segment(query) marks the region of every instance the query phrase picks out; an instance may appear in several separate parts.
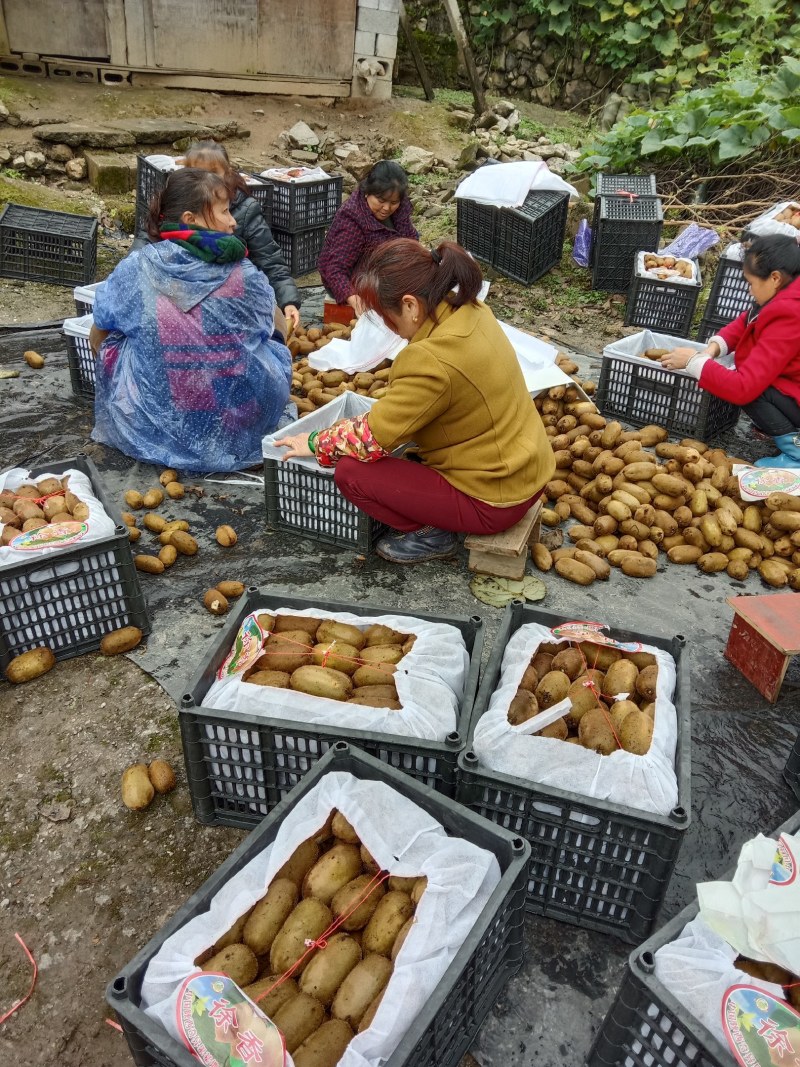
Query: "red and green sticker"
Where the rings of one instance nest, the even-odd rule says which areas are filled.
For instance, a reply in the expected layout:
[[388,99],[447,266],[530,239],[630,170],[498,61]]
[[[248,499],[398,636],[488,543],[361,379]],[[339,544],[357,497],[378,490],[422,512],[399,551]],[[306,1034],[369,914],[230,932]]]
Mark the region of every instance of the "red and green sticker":
[[205,1067],[285,1067],[286,1057],[283,1035],[269,1018],[242,991],[229,977],[220,974],[202,973],[186,980],[179,991],[176,1008],[178,1031],[186,1046]]
[[800,1067],[800,1015],[787,1003],[752,985],[735,985],[727,990],[722,1000],[722,1027],[737,1063],[744,1067]]
[[35,551],[47,548],[65,547],[82,539],[88,531],[88,525],[84,522],[70,521],[56,524],[48,524],[37,529],[22,533],[16,537],[10,542],[9,547],[19,551]]
[[619,642],[606,635],[603,631],[607,629],[607,625],[598,622],[578,621],[564,623],[552,628],[551,632],[554,637],[577,642],[588,642],[615,648],[625,652],[638,652],[643,646],[638,642]]

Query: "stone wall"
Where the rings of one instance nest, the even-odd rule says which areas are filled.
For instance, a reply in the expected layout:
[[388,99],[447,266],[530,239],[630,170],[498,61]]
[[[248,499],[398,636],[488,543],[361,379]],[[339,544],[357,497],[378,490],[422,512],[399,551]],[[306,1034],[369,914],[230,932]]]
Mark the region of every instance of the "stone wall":
[[351,93],[353,97],[369,98],[373,100],[385,100],[391,98],[392,76],[398,45],[399,11],[400,0],[358,0],[355,39],[354,69]]
[[[537,15],[519,13],[519,5],[510,0],[505,9],[512,12],[512,19],[498,31],[496,43],[490,54],[476,54],[478,70],[488,91],[533,101],[543,105],[584,110],[602,105],[607,95],[620,89],[625,76],[582,59],[583,44],[578,43],[569,48],[537,37]],[[426,55],[447,54],[448,48],[455,49],[449,24],[438,0],[406,0],[406,7],[418,41]],[[401,36],[398,54],[398,82],[418,85],[418,76],[405,42]],[[426,63],[435,86],[455,87],[452,74],[443,75],[442,65],[434,61]],[[478,0],[461,5],[465,14],[479,15],[483,8]],[[626,86],[622,95],[629,99],[637,95],[633,87]],[[463,73],[459,72],[457,83],[459,88],[469,88]]]

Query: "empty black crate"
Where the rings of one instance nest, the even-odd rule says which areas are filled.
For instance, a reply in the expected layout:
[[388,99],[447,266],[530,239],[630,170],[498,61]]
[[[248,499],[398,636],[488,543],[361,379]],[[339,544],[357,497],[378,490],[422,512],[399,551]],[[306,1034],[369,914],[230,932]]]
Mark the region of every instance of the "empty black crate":
[[[680,804],[666,817],[516,778],[482,767],[469,746],[459,759],[460,775],[457,800],[531,842],[532,851],[527,888],[527,911],[613,935],[635,944],[649,935],[667,888],[690,817],[690,763],[689,668],[684,655],[685,638],[678,636],[672,639],[632,633],[614,627],[608,635],[616,640],[644,642],[667,651],[676,662],[677,676],[673,700],[679,717],[675,764]],[[483,678],[470,723],[469,741],[497,686],[508,640],[523,624],[536,623],[550,628],[570,620],[513,602],[505,611]]]
[[704,319],[720,321],[723,325],[732,321],[745,311],[749,310],[753,303],[748,284],[743,275],[743,264],[741,260],[724,254],[720,259],[706,306],[703,312]]
[[604,196],[613,195],[621,192],[633,194],[637,197],[646,196],[656,197],[657,193],[655,175],[613,175],[600,173],[597,177],[593,212],[590,254],[590,262],[593,262],[596,242],[596,232],[600,211],[600,198]]
[[792,790],[799,802],[800,800],[800,734],[799,732],[783,772],[783,777]]
[[[153,164],[145,157],[140,155],[137,159],[136,216],[135,228],[137,233],[146,231],[147,218],[152,197],[163,189],[172,170],[163,170]],[[265,181],[254,176],[247,176],[248,186],[247,194],[257,201],[268,224],[271,220],[272,186]]]
[[0,214],[0,276],[71,286],[94,281],[96,265],[97,233],[97,222],[95,218],[55,211],[44,210],[8,203]]
[[146,968],[169,936],[206,909],[224,884],[274,840],[284,815],[328,773],[346,772],[360,779],[382,782],[413,802],[439,822],[450,836],[463,838],[495,855],[500,868],[501,878],[475,924],[422,1011],[411,1022],[404,1038],[382,1067],[457,1067],[509,979],[519,970],[524,955],[524,873],[529,850],[525,842],[473,815],[440,794],[435,794],[346,743],[339,743],[256,829],[107,987],[106,998],[118,1016],[136,1067],[196,1067],[198,1060],[141,1009],[141,989]]
[[[616,999],[595,1039],[587,1061],[588,1067],[638,1067],[645,1064],[649,1067],[734,1067],[735,1061],[732,1052],[721,1044],[654,976],[656,951],[679,937],[687,923],[697,916],[699,909],[696,903],[686,908],[630,955],[626,972]],[[796,815],[776,830],[772,836],[776,838],[781,832],[795,834],[800,828],[800,815]],[[722,877],[729,881],[735,872],[731,869]]]
[[457,242],[476,258],[491,265],[493,259],[495,246],[495,234],[499,210],[495,207],[463,198],[457,198]]
[[273,227],[272,233],[289,267],[290,274],[294,277],[298,277],[316,270],[318,258],[327,232],[327,224],[323,226],[298,232],[289,232]]
[[196,817],[202,823],[253,828],[337,741],[352,740],[372,755],[447,796],[454,797],[458,755],[464,745],[477,687],[483,642],[483,620],[479,617],[450,617],[413,614],[418,618],[450,624],[460,631],[471,659],[457,723],[457,730],[443,741],[427,740],[266,718],[262,716],[200,707],[221,665],[226,661],[244,617],[267,606],[350,613],[367,618],[388,614],[412,616],[411,612],[354,604],[344,604],[290,597],[250,589],[212,647],[198,672],[188,684],[179,715],[187,777]]
[[727,325],[730,325],[727,320],[707,317],[705,313],[698,327],[696,335],[696,340],[700,342],[705,343]]
[[639,251],[657,251],[663,224],[663,213],[660,198],[649,196],[632,199],[618,195],[601,196],[595,236],[595,250],[592,271],[592,289],[626,293],[634,271],[636,256]]
[[530,284],[560,262],[563,250],[569,199],[569,194],[550,191],[530,192],[519,209],[503,209],[498,212],[496,224],[492,265],[495,269],[524,284]]
[[93,320],[92,314],[88,313],[79,318],[65,319],[62,330],[67,348],[67,355],[72,391],[75,396],[86,399],[93,399],[95,394],[96,372],[96,357],[90,345],[89,335]]
[[677,283],[634,275],[629,286],[624,324],[645,327],[665,333],[688,337],[701,287],[701,284]]
[[67,547],[53,554],[0,569],[0,675],[12,658],[34,647],[48,646],[58,660],[80,655],[98,648],[104,634],[131,624],[149,634],[150,626],[145,603],[133,563],[128,532],[119,512],[106,494],[97,470],[88,457],[80,455],[72,460],[49,464],[31,472],[31,480],[49,473],[60,476],[73,467],[89,477],[95,494],[117,526],[113,535],[85,546]]
[[341,176],[306,182],[281,181],[261,176],[260,179],[272,187],[271,225],[288,233],[326,226],[330,223],[341,204],[343,181]]
[[740,413],[739,407],[722,400],[701,389],[696,380],[687,374],[668,370],[655,361],[644,362],[604,352],[595,401],[601,413],[619,418],[633,426],[640,426],[656,423],[668,430],[670,434],[708,440],[735,425]]

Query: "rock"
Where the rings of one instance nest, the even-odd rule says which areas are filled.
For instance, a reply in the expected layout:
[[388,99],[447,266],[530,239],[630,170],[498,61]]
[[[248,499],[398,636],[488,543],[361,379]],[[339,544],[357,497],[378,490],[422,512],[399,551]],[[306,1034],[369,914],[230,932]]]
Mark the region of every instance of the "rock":
[[566,171],[568,164],[564,158],[558,157],[552,157],[547,162],[548,169],[555,174],[562,174]]
[[318,157],[316,152],[299,149],[295,149],[289,153],[292,159],[292,160],[306,164],[314,165],[317,161]]
[[58,162],[50,161],[46,163],[43,172],[45,176],[53,178],[64,176],[65,171],[64,164]]
[[624,83],[619,90],[621,96],[627,100],[635,100],[637,93],[637,87],[629,83]]
[[263,108],[257,108],[259,109],[254,109],[252,113],[259,116],[264,116],[265,112]]
[[435,160],[434,154],[418,146],[410,145],[405,147],[398,161],[400,166],[409,174],[417,174],[428,173],[433,167]]
[[9,111],[5,104],[0,100],[0,122],[6,121],[9,115]]
[[537,149],[542,158],[546,160],[553,158],[565,158],[565,152],[563,146],[547,144],[540,144]]
[[123,194],[136,188],[137,161],[135,156],[115,153],[102,153],[88,150],[84,155],[89,183],[96,192],[110,194]]
[[601,110],[598,122],[600,129],[605,131],[610,129],[615,123],[619,109],[623,101],[623,97],[617,93],[613,92],[608,95]]
[[512,85],[516,90],[520,90],[526,87],[528,79],[524,74],[519,75],[513,80]]
[[68,177],[74,181],[79,181],[85,179],[87,172],[87,165],[85,159],[81,158],[74,158],[66,163],[65,170]]
[[119,148],[132,146],[135,142],[133,134],[125,130],[95,125],[85,125],[78,122],[38,127],[34,133],[34,138],[39,141],[56,144],[65,144],[72,148],[88,147],[101,148]]
[[16,170],[21,171],[25,166],[25,162],[24,155],[18,155],[13,158],[12,163],[12,168]]
[[41,151],[29,150],[24,153],[24,161],[26,169],[35,173],[43,169],[47,161],[45,156]]
[[447,116],[447,123],[451,126],[463,130],[469,130],[472,124],[474,117],[473,113],[463,110],[455,110],[449,112]]
[[508,119],[499,115],[496,122],[492,129],[492,133],[505,133],[509,126]]
[[507,124],[507,129],[510,130],[516,129],[519,125],[520,121],[520,112],[515,108],[510,114],[505,117]]
[[531,151],[525,150],[522,154],[523,160],[528,161],[542,161],[541,155]]
[[444,209],[440,204],[430,204],[423,212],[423,217],[428,218],[434,218],[439,216],[443,213]]
[[472,140],[462,150],[456,162],[457,169],[464,170],[469,168],[473,168],[477,159],[480,143],[478,140]]
[[73,151],[68,145],[62,144],[56,144],[46,150],[46,154],[52,161],[57,162],[64,163],[73,158]]
[[521,30],[514,39],[514,48],[521,52],[525,52],[529,51],[531,44],[531,39],[530,34],[526,28]]
[[547,107],[552,106],[553,99],[550,85],[547,83],[536,88],[533,95],[534,99],[540,104]]
[[496,102],[493,108],[497,115],[504,117],[507,117],[515,111],[515,106],[511,101],[505,100],[501,100]]
[[[136,118],[115,120],[108,125],[133,137],[134,142],[138,144],[164,144],[187,138],[191,141],[208,138],[217,128],[211,124],[199,123],[190,120],[178,118]],[[91,147],[106,147],[103,145],[87,145]]]
[[564,88],[563,97],[563,103],[569,107],[575,107],[587,100],[594,94],[594,89],[588,82],[578,79],[574,79],[567,82]]
[[357,182],[363,180],[372,168],[375,162],[372,156],[369,156],[362,152],[359,153],[349,158],[346,164],[346,170]]
[[18,127],[22,125],[19,115],[13,112],[9,112],[6,118],[7,125],[14,127]]
[[357,144],[351,141],[345,141],[333,150],[334,157],[345,165],[347,165],[348,161],[357,157],[361,154],[361,150]]
[[548,72],[541,62],[540,62],[535,65],[532,76],[533,81],[538,85],[542,85],[548,82],[550,77]]
[[12,157],[12,153],[8,148],[4,146],[0,146],[0,165],[5,165],[11,162]]
[[317,135],[306,122],[298,121],[288,132],[289,142],[295,147],[302,149],[315,147],[319,145],[319,139]]
[[476,128],[480,130],[493,128],[496,125],[499,115],[494,111],[490,109],[483,112],[478,118],[476,124]]

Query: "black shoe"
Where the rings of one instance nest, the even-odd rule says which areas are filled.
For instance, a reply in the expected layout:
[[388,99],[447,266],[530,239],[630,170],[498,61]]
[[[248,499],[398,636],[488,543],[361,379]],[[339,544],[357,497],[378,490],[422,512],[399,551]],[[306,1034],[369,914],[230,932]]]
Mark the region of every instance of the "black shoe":
[[422,562],[430,560],[451,558],[457,552],[458,538],[454,533],[429,526],[424,526],[417,531],[386,536],[379,540],[375,549],[377,556],[394,563],[408,564]]

